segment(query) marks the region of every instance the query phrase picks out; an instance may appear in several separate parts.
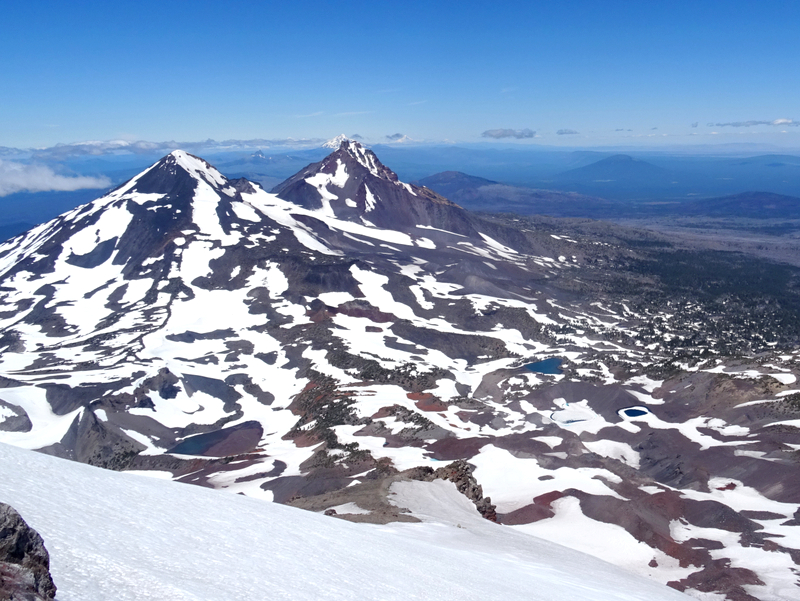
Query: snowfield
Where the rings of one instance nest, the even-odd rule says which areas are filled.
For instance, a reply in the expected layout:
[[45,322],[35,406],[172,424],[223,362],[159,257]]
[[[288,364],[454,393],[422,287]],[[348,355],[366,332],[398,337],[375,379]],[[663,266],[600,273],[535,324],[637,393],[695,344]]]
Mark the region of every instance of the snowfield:
[[297,600],[492,600],[623,600],[678,601],[686,596],[581,553],[500,527],[481,518],[472,504],[447,481],[396,483],[396,504],[411,508],[424,522],[383,526],[357,524],[251,498],[137,475],[112,472],[0,444],[0,477],[3,483],[2,500],[12,505],[43,537],[51,556],[51,570],[58,589],[57,601],[162,601]]

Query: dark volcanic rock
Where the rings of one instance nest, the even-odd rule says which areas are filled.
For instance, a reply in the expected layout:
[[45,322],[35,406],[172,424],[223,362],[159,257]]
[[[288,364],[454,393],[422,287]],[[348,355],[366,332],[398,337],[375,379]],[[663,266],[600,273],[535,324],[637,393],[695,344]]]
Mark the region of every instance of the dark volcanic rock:
[[49,556],[41,536],[26,523],[15,509],[4,503],[0,503],[0,598],[9,600],[30,601],[41,601],[55,598],[56,588],[49,570]]
[[32,424],[27,414],[22,408],[4,401],[0,398],[0,409],[4,409],[13,415],[7,415],[0,423],[0,431],[17,432],[29,432],[32,428]]
[[712,592],[724,594],[726,599],[733,601],[757,601],[758,598],[751,595],[744,589],[742,585],[760,585],[764,584],[753,571],[748,569],[731,567],[728,559],[718,559],[711,562],[702,570],[691,574],[683,580],[670,582],[666,585],[681,591],[691,588],[703,592]]
[[74,446],[74,458],[78,461],[99,467],[120,471],[126,469],[135,456],[147,448],[142,444],[130,438],[115,428],[111,427],[97,417],[95,413],[90,411],[84,411],[77,425],[77,431]]

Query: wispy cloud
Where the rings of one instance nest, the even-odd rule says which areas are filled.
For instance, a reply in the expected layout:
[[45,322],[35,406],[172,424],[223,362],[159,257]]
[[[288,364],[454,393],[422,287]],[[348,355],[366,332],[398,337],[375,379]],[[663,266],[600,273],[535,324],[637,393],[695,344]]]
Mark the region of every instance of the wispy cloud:
[[423,104],[427,103],[427,100],[422,100],[418,101],[411,102],[407,105],[411,106],[414,106]]
[[0,197],[19,192],[70,191],[87,188],[91,189],[106,188],[111,186],[111,181],[104,177],[94,177],[82,176],[70,177],[57,174],[48,166],[25,164],[13,161],[6,161],[0,160]]
[[759,120],[739,121],[735,122],[715,123],[708,123],[708,127],[750,127],[763,125],[772,126],[791,126],[795,127],[800,126],[800,122],[784,118],[780,118],[771,121]]
[[517,90],[519,88],[515,87],[507,87],[500,90],[501,94],[506,94]]
[[558,136],[559,135],[570,135],[579,134],[579,132],[575,130],[569,129],[560,129],[556,132]]
[[312,113],[295,115],[296,118],[310,118],[320,116],[324,114],[324,111],[317,111]]
[[500,139],[505,138],[526,139],[535,137],[536,132],[530,129],[525,128],[520,130],[508,129],[493,129],[484,131],[480,136],[487,138]]
[[318,145],[326,140],[315,138],[303,138],[263,139],[262,138],[246,140],[233,139],[220,141],[209,139],[203,141],[183,142],[170,141],[160,142],[114,140],[110,141],[93,141],[68,144],[61,144],[51,147],[35,149],[25,149],[0,147],[0,156],[11,158],[31,157],[40,161],[58,161],[81,156],[100,156],[122,154],[153,155],[166,154],[178,148],[195,153],[211,150],[281,147],[309,147]]

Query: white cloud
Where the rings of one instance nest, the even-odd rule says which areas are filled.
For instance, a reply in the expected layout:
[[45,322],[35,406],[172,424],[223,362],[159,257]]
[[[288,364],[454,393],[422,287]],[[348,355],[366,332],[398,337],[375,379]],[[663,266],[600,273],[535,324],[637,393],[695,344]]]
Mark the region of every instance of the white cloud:
[[719,123],[709,123],[708,127],[750,127],[763,125],[776,126],[786,125],[795,127],[800,126],[800,122],[785,118],[781,118],[770,121],[762,120],[755,120]]
[[388,141],[392,143],[398,143],[413,142],[413,140],[405,134],[398,133],[385,136]]
[[519,130],[509,129],[493,129],[485,131],[481,134],[482,137],[498,139],[507,138],[526,139],[535,137],[536,132],[527,128]]
[[0,160],[0,196],[4,196],[18,192],[67,191],[82,189],[106,188],[111,186],[111,182],[108,178],[102,177],[77,176],[71,177],[57,174],[49,167],[42,165],[33,165],[10,161]]
[[[248,149],[252,148],[259,149],[275,147],[309,148],[319,146],[326,139],[316,138],[306,138],[260,139],[240,140],[232,139],[220,141],[209,139],[203,141],[187,142],[166,141],[160,142],[114,140],[108,141],[91,141],[68,144],[58,144],[52,147],[32,149],[9,148],[0,146],[0,157],[26,158],[31,157],[40,161],[60,161],[79,156],[99,156],[129,154],[158,156],[178,149],[197,154],[214,150]],[[312,117],[317,114],[310,114],[305,117]]]

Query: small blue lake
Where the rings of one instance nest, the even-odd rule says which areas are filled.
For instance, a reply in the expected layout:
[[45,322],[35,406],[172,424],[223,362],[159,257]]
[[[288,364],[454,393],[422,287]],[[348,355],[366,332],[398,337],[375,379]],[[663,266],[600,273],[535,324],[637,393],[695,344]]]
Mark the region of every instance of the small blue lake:
[[218,430],[212,432],[191,436],[180,442],[168,451],[170,453],[186,455],[201,455],[214,445],[225,439],[231,432],[224,430]]
[[550,375],[558,375],[562,373],[560,367],[562,360],[556,357],[524,365],[524,368],[532,372]]
[[642,407],[631,407],[620,410],[620,414],[631,418],[644,416],[650,413],[646,408]]

